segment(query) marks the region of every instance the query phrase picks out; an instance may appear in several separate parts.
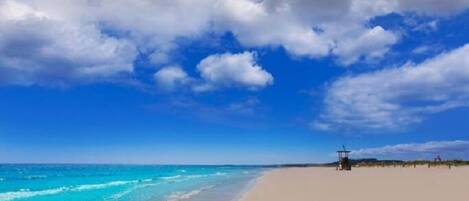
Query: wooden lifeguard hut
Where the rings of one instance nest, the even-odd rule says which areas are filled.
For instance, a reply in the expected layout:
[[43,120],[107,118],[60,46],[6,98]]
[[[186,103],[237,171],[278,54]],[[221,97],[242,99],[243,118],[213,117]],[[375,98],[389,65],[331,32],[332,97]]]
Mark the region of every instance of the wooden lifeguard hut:
[[351,164],[348,156],[350,152],[346,150],[345,146],[343,146],[343,150],[341,150],[337,151],[339,160],[338,159],[338,163],[337,170],[344,171],[342,170],[350,171],[351,169]]

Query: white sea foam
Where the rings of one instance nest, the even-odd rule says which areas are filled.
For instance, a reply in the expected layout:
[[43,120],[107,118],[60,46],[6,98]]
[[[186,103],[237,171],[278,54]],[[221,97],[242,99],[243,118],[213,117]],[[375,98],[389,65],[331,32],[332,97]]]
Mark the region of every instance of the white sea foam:
[[126,190],[113,195],[110,197],[105,200],[119,200],[124,196],[130,193],[136,189],[134,188],[130,189],[128,189]]
[[221,172],[217,172],[212,175],[217,176],[222,176],[227,175],[227,173]]
[[214,187],[215,186],[207,186],[199,189],[187,192],[175,192],[171,194],[167,197],[166,201],[180,201],[189,199],[196,195],[200,194],[202,192],[210,189]]
[[209,174],[203,174],[185,175],[177,175],[173,176],[161,177],[160,179],[170,182],[179,182],[186,181],[190,179],[200,178],[216,176],[223,176],[227,175],[227,173],[221,172],[215,172],[217,173]]
[[113,195],[109,198],[105,200],[119,200],[126,195],[138,189],[144,188],[152,186],[155,186],[160,184],[162,183],[147,183],[145,184],[137,185],[131,188],[126,190]]
[[17,199],[21,199],[34,197],[39,196],[52,195],[59,194],[65,192],[74,192],[91,190],[95,190],[102,189],[110,187],[138,183],[138,180],[133,180],[129,181],[114,181],[106,183],[98,184],[88,184],[75,186],[65,187],[50,189],[34,191],[30,191],[29,189],[21,189],[18,191],[0,193],[0,201],[8,201]]
[[59,188],[51,189],[36,191],[30,191],[26,189],[22,189],[19,191],[12,192],[0,193],[0,201],[8,201],[16,199],[21,199],[33,197],[37,196],[52,195],[61,193],[67,190],[67,188],[66,187],[63,187]]
[[208,175],[187,175],[186,178],[200,178],[210,176]]
[[98,184],[91,184],[81,185],[71,189],[71,191],[79,191],[94,190],[106,188],[114,186],[119,186],[129,184],[137,183],[139,181],[135,180],[131,180],[133,181],[115,181],[106,183]]
[[161,177],[161,179],[166,180],[171,180],[178,179],[182,177],[182,175],[177,175],[173,176]]

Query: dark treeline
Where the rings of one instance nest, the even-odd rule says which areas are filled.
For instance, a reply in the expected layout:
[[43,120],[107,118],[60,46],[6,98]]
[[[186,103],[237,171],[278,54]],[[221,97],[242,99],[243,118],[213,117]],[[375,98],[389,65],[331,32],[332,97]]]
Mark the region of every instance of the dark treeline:
[[[357,167],[389,167],[398,166],[405,167],[420,166],[425,165],[429,167],[438,166],[460,166],[469,165],[469,161],[459,160],[432,161],[430,160],[415,160],[411,161],[395,160],[380,160],[372,158],[370,159],[350,159],[350,162],[352,166]],[[330,163],[321,164],[318,166],[332,167],[336,167],[338,164],[338,162],[334,162]]]
[[[442,161],[420,160],[407,161],[399,160],[381,160],[373,158],[367,158],[365,159],[349,159],[352,166],[355,167],[404,167],[427,166],[431,167],[440,166],[449,166],[453,167],[462,166],[469,166],[469,161],[459,160],[446,160]],[[288,164],[266,165],[257,166],[255,167],[274,168],[297,167],[337,167],[339,162],[335,162],[327,163],[310,163],[292,164]]]

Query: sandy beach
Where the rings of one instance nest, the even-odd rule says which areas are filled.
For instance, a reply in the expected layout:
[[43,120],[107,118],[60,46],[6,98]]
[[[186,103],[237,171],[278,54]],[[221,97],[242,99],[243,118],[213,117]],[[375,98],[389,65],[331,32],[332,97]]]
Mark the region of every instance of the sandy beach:
[[420,167],[414,168],[388,167],[390,168],[355,168],[349,172],[344,172],[336,171],[335,168],[289,168],[273,170],[260,177],[252,189],[242,196],[240,201],[342,201],[346,200],[355,201],[394,201],[398,200],[409,201],[439,201],[444,200],[461,201],[469,199],[469,167],[459,167],[450,169],[441,167],[435,168]]

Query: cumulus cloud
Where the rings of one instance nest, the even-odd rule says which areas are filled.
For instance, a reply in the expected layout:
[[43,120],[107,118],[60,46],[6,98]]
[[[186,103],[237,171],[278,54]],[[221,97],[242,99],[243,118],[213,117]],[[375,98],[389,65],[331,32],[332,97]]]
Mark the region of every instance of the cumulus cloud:
[[246,87],[253,90],[265,87],[273,83],[273,78],[271,74],[266,71],[260,66],[256,64],[254,52],[245,52],[243,53],[234,54],[228,53],[211,55],[202,60],[197,66],[197,69],[203,81],[203,83],[194,87],[194,91],[203,91],[212,90],[225,87],[234,87],[238,86],[242,87]]
[[189,83],[191,79],[187,74],[181,67],[177,66],[169,66],[161,69],[157,72],[154,75],[155,80],[160,88],[164,90],[173,90],[177,88],[178,86],[182,86],[187,84]]
[[459,12],[463,11],[467,8],[469,4],[469,0],[453,0],[449,1],[431,0],[398,0],[399,10],[404,11],[416,11],[424,14],[431,15],[452,15]]
[[397,68],[390,68],[374,72],[340,78],[328,87],[324,101],[325,109],[315,124],[318,129],[355,129],[361,130],[384,129],[399,129],[423,121],[427,115],[444,111],[454,108],[469,106],[469,44],[442,54],[418,64],[409,63]]
[[351,156],[356,157],[395,157],[401,155],[413,156],[418,155],[428,155],[432,156],[441,155],[455,157],[459,156],[463,156],[469,152],[469,141],[456,140],[454,141],[433,141],[422,143],[413,143],[405,144],[389,145],[381,147],[373,148],[367,148],[355,150],[351,152]]
[[[380,27],[365,27],[365,22],[377,15],[383,15],[391,12],[392,8],[386,9],[387,5],[378,5],[384,8],[374,8],[375,4],[357,3],[358,1],[345,0],[321,1],[294,0],[290,1],[281,0],[261,1],[248,1],[228,0],[218,3],[219,13],[217,26],[233,32],[237,38],[243,45],[253,47],[271,46],[276,47],[282,47],[289,53],[293,55],[314,58],[335,55],[344,60],[343,64],[348,65],[358,60],[362,56],[378,57],[386,53],[390,46],[397,42],[397,35]],[[375,15],[369,15],[372,10]]]
[[226,0],[228,1],[221,1],[218,5],[219,26],[223,30],[227,30],[233,32],[241,43],[247,46],[253,47],[272,46],[279,46],[283,47],[291,54],[302,56],[319,57],[328,55],[333,42],[326,38],[322,37],[314,31],[312,25],[308,25],[299,19],[293,14],[294,11],[286,1],[261,1],[263,2],[250,1]]
[[[256,90],[267,86],[273,83],[273,76],[255,62],[255,52],[245,52],[236,54],[228,53],[211,55],[201,60],[197,67],[197,71],[201,77],[191,77],[179,66],[171,66],[163,67],[154,74],[154,78],[159,88],[168,91],[173,91],[178,88],[182,89],[190,86],[194,92],[201,92],[210,91],[225,88],[234,87],[247,88],[251,90]],[[236,109],[236,105],[233,105],[232,109]]]
[[62,1],[58,0],[0,0],[0,69],[2,73],[0,83],[28,85],[32,84],[67,83],[113,79],[118,76],[132,73],[136,67],[132,66],[139,53],[155,65],[159,65],[173,63],[172,54],[180,49],[179,39],[202,40],[207,33],[221,35],[230,31],[244,47],[277,47],[285,49],[289,54],[300,57],[317,58],[333,55],[338,57],[341,63],[346,65],[363,60],[381,58],[398,40],[398,35],[379,26],[371,27],[367,26],[369,19],[391,13],[419,12],[428,15],[442,15],[459,12],[467,8],[468,4],[466,0],[457,0],[448,2],[417,0],[406,1],[400,0],[379,0],[375,1],[357,0],[261,0],[201,0],[197,1],[175,0],[141,1],[117,0]]
[[65,84],[76,81],[88,81],[96,79],[112,77],[124,73],[129,73],[133,71],[132,63],[136,53],[135,45],[126,40],[109,37],[101,33],[97,27],[91,24],[74,24],[27,5],[12,1],[0,1],[0,84],[17,84],[21,85],[40,84]]
[[338,46],[333,51],[338,55],[340,55],[340,62],[345,65],[347,65],[357,62],[362,56],[366,60],[378,59],[383,57],[389,50],[391,45],[395,44],[398,40],[398,37],[394,34],[390,32],[386,31],[380,26],[373,27],[375,28],[367,30],[362,34],[356,37],[351,37],[339,42]]
[[134,62],[139,52],[150,56],[149,60],[155,64],[169,63],[169,55],[176,47],[174,40],[179,37],[195,38],[205,31],[209,22],[207,10],[211,9],[208,1],[200,1],[196,2],[188,1],[119,1],[99,0],[79,1],[33,0],[18,1],[12,0],[0,0],[0,84],[30,85],[34,84],[43,85],[66,85],[85,82],[106,81],[130,77],[135,68]]

